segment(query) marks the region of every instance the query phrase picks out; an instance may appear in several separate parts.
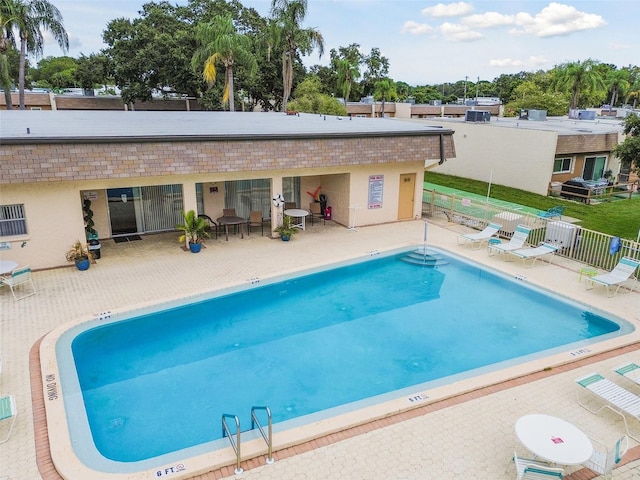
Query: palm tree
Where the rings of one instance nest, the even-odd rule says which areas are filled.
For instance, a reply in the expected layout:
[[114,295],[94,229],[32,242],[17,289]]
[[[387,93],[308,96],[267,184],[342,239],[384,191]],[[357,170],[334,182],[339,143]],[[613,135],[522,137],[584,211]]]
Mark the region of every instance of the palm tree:
[[317,46],[320,58],[324,52],[324,40],[320,32],[314,28],[302,29],[300,25],[307,15],[307,0],[272,0],[271,12],[272,20],[270,24],[270,49],[277,45],[282,47],[283,102],[281,110],[286,111],[293,84],[293,66],[299,52],[303,55],[309,55]]
[[394,99],[397,95],[394,82],[390,79],[384,78],[377,81],[374,85],[374,99],[382,99],[381,113],[380,118],[384,118],[384,113],[385,103],[386,99]]
[[68,36],[63,24],[63,18],[59,10],[47,0],[8,0],[15,5],[16,18],[13,27],[18,30],[20,41],[19,91],[20,109],[25,109],[24,88],[26,60],[27,51],[36,56],[42,55],[44,46],[44,39],[42,30],[48,30],[61,48],[65,54],[69,46]]
[[597,89],[604,89],[604,82],[598,71],[595,67],[599,64],[596,60],[588,59],[583,61],[571,62],[561,65],[555,71],[556,75],[553,84],[556,88],[563,89],[568,89],[572,92],[571,109],[577,108],[579,99],[580,92],[590,92]]
[[257,64],[250,52],[251,46],[251,41],[247,35],[238,34],[230,15],[224,16],[215,16],[210,23],[196,25],[196,38],[200,46],[193,55],[191,62],[192,68],[196,71],[203,67],[202,76],[209,86],[213,85],[217,75],[216,62],[221,61],[225,68],[225,84],[222,103],[229,103],[229,111],[235,112],[234,91],[234,77],[233,70],[236,60],[248,66],[249,74],[253,74],[257,68]]
[[338,86],[341,90],[344,98],[344,103],[346,108],[352,84],[358,79],[360,78],[360,73],[358,65],[354,65],[346,58],[336,60],[337,66],[338,82]]
[[2,0],[0,3],[0,84],[4,91],[6,106],[6,110],[12,110],[11,85],[11,80],[9,72],[9,63],[7,53],[10,47],[15,47],[15,40],[13,36],[13,25],[17,17],[15,12],[16,6],[12,0]]
[[616,102],[619,94],[627,90],[630,85],[628,80],[629,78],[629,71],[625,69],[619,70],[611,70],[607,73],[606,80],[606,85],[612,91],[610,103],[611,108],[614,108]]

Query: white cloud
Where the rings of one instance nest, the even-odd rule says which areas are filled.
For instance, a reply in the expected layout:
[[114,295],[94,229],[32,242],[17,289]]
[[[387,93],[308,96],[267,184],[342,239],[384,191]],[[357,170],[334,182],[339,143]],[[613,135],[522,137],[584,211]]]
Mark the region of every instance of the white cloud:
[[478,40],[484,36],[478,32],[472,31],[467,25],[456,24],[445,22],[438,28],[446,40],[454,42],[466,42]]
[[546,58],[539,56],[532,56],[525,60],[508,58],[493,59],[489,61],[489,66],[493,67],[504,68],[514,67],[521,68],[521,67],[532,68],[538,67],[544,65],[548,63],[548,60]]
[[507,25],[513,25],[515,21],[515,16],[509,15],[504,15],[497,12],[486,12],[486,13],[467,16],[462,19],[463,24],[472,26],[478,28],[490,28]]
[[450,17],[466,15],[473,11],[473,7],[471,4],[464,2],[459,2],[455,3],[445,4],[440,3],[432,7],[428,7],[422,10],[422,14],[434,17]]
[[599,15],[582,12],[571,6],[553,2],[533,16],[528,13],[521,12],[516,15],[515,24],[519,27],[510,31],[510,33],[517,34],[530,34],[539,37],[548,37],[566,35],[574,32],[599,28],[606,25],[606,21]]
[[401,29],[401,33],[410,33],[414,35],[421,35],[430,33],[434,31],[433,27],[426,24],[420,24],[414,21],[406,21],[403,25]]

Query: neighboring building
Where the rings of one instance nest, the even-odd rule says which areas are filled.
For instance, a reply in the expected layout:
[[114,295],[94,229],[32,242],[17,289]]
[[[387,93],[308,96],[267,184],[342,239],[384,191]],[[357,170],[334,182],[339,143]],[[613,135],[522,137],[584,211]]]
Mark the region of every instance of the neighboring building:
[[[27,91],[25,95],[25,110],[125,110],[148,111],[200,111],[204,109],[195,98],[180,98],[154,99],[149,102],[137,102],[133,108],[125,104],[119,95],[83,95],[71,92],[64,94],[56,94],[52,92],[42,93],[35,93]],[[19,106],[19,95],[15,91],[12,95],[12,102],[13,110],[17,110]],[[6,110],[6,103],[4,95],[0,95],[0,110]]]
[[101,239],[130,234],[173,230],[181,220],[180,211],[193,209],[214,219],[222,215],[222,208],[235,208],[239,215],[248,219],[250,211],[260,210],[274,228],[283,210],[275,207],[272,200],[277,193],[305,209],[313,199],[308,193],[320,188],[332,210],[333,221],[352,227],[357,210],[357,225],[376,224],[420,217],[424,168],[429,161],[443,162],[456,156],[452,130],[386,119],[350,119],[313,115],[287,115],[280,113],[72,111],[41,112],[13,111],[0,115],[0,256],[37,268],[65,265],[65,253],[76,239],[85,239],[82,203],[89,198],[95,226]]
[[614,148],[623,138],[621,119],[601,118],[594,120],[571,120],[565,117],[548,117],[540,121],[492,116],[489,121],[466,121],[462,119],[432,118],[419,122],[427,125],[455,129],[455,140],[457,155],[457,161],[445,163],[437,172],[478,180],[487,181],[544,195],[548,194],[550,185],[578,177],[588,180],[601,179],[607,171],[611,169],[614,181],[621,172],[620,162],[612,153]]

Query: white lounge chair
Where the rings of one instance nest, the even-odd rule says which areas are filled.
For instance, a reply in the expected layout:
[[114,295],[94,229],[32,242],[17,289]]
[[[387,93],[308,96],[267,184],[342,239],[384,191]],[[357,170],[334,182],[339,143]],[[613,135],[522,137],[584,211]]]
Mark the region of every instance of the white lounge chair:
[[640,365],[632,362],[611,369],[616,373],[630,380],[640,386]]
[[598,413],[605,408],[607,408],[621,416],[625,426],[627,435],[631,438],[640,443],[640,439],[630,434],[627,420],[627,416],[640,421],[640,397],[596,373],[592,373],[576,380],[578,384],[606,403],[599,408],[595,410],[584,404],[578,393],[578,403],[584,408],[594,414]]
[[518,225],[515,230],[511,238],[508,243],[489,244],[488,249],[489,256],[495,253],[500,254],[519,249],[524,247],[531,231],[530,227],[523,225]]
[[491,238],[497,235],[499,231],[502,227],[502,225],[494,223],[489,223],[482,231],[474,233],[464,234],[460,234],[458,237],[458,244],[461,245],[471,242],[473,246],[479,249],[486,242]]
[[[532,267],[538,259],[542,259],[549,256],[548,263],[552,263],[553,255],[557,252],[558,247],[554,245],[546,243],[544,243],[537,247],[512,250],[506,252],[521,259],[522,259],[524,265],[528,267]],[[530,263],[526,262],[530,261]]]
[[[31,278],[31,270],[29,266],[23,266],[25,267],[20,267],[13,270],[10,276],[4,277],[0,277],[0,285],[5,285],[9,286],[14,297],[14,300],[19,300],[35,294],[36,292],[35,287]],[[16,296],[15,288],[23,284],[31,283],[31,291],[28,291],[21,296],[20,297]]]
[[0,398],[0,422],[7,420],[11,420],[8,433],[0,440],[0,444],[6,442],[9,438],[15,422],[17,415],[17,409],[16,405],[15,396],[11,395]]
[[[606,286],[608,296],[615,296],[622,285],[629,280],[637,280],[634,273],[640,265],[640,261],[629,257],[622,257],[611,272],[595,276],[588,278],[586,283],[587,289],[592,289],[597,284]],[[615,286],[616,288],[612,295],[610,293],[610,288]],[[629,288],[630,292],[632,289],[630,286]]]
[[526,458],[519,458],[515,452],[514,453],[513,459],[516,469],[516,480],[537,479],[563,479],[563,470],[558,468],[553,468],[547,463],[538,460]]
[[613,448],[609,448],[602,442],[592,438],[590,439],[594,447],[593,453],[589,460],[582,465],[597,473],[605,478],[611,478],[613,469],[620,462],[627,451],[629,442],[627,436],[623,435],[616,442]]

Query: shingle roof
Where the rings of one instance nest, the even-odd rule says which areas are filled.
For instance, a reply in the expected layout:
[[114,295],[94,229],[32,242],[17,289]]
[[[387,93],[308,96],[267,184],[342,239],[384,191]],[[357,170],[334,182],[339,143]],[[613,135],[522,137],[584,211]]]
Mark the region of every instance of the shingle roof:
[[288,115],[281,113],[219,112],[162,112],[146,111],[142,112],[110,111],[3,111],[0,117],[0,142],[8,144],[87,142],[170,141],[241,139],[268,139],[334,137],[401,136],[452,134],[452,130],[389,119],[357,118],[329,116],[310,114]]

